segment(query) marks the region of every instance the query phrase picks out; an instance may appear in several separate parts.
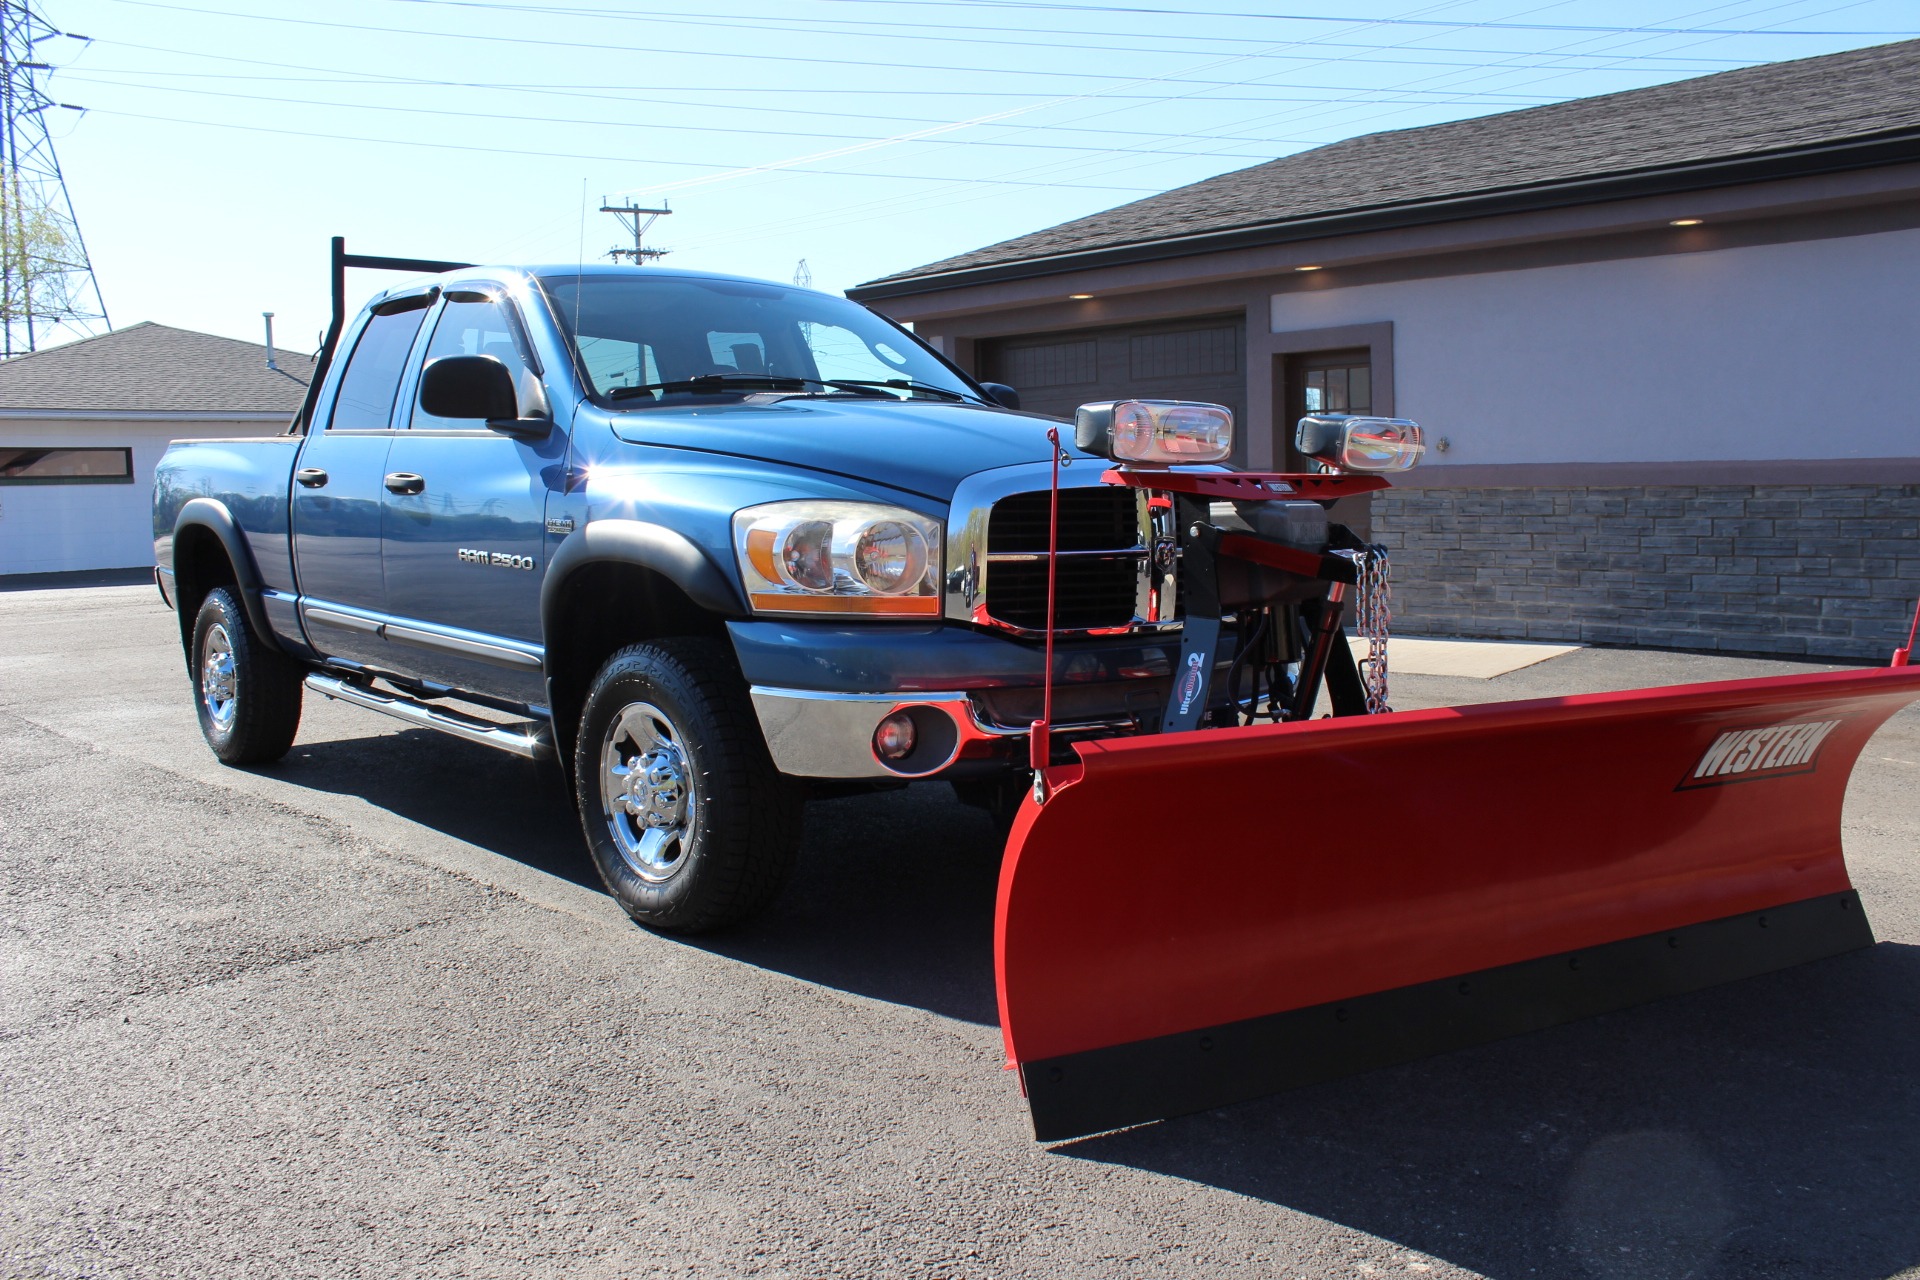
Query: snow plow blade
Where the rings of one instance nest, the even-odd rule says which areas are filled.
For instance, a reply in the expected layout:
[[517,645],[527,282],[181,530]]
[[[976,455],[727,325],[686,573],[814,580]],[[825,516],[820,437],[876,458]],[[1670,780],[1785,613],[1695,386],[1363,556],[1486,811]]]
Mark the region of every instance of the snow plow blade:
[[1851,769],[1872,732],[1920,693],[1920,667],[1893,667],[1077,743],[1078,764],[1049,768],[1045,803],[1028,798],[1013,828],[999,886],[995,965],[1008,1065],[1019,1068],[1039,1140],[1052,1141],[1210,1108],[1867,947],[1874,939],[1846,873],[1840,841],[1841,809]]

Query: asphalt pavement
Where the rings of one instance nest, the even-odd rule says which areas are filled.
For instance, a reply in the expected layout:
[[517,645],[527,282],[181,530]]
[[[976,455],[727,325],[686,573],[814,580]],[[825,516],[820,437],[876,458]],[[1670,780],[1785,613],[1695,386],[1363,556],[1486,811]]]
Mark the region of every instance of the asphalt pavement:
[[[1250,1104],[1054,1147],[1036,1145],[997,1040],[990,947],[997,850],[989,823],[938,786],[814,804],[798,878],[767,918],[727,937],[690,944],[635,928],[597,887],[557,772],[310,696],[298,745],[282,764],[244,772],[218,766],[198,737],[173,620],[149,586],[0,592],[0,1273],[11,1276],[930,1277],[1888,1277],[1920,1265],[1920,716],[1904,711],[1870,743],[1848,796],[1844,837],[1879,946],[1812,966]],[[1395,683],[1402,708],[1810,669],[1776,661],[1587,649],[1490,680],[1408,676]],[[1173,796],[1145,829],[1197,858]],[[1363,839],[1365,814],[1327,819]]]

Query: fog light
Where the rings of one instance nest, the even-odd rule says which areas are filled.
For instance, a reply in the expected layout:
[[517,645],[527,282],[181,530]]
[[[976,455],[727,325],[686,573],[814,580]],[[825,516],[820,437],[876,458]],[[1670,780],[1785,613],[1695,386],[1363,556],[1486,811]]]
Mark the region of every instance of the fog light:
[[898,711],[885,718],[875,730],[873,742],[876,753],[881,759],[897,761],[911,754],[916,743],[916,732],[914,722],[907,711]]

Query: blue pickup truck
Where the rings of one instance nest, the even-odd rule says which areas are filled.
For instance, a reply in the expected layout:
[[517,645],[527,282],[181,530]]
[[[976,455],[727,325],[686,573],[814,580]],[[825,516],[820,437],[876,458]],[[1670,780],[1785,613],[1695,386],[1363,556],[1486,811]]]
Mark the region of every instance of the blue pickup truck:
[[[651,267],[461,268],[409,279],[343,323],[337,242],[335,328],[302,413],[282,437],[175,442],[157,469],[154,515],[159,589],[177,612],[200,725],[217,757],[235,766],[276,760],[292,745],[306,690],[530,758],[554,757],[570,776],[590,851],[611,893],[642,924],[689,933],[728,924],[765,905],[786,876],[809,793],[943,778],[971,802],[1004,810],[1028,782],[1028,728],[1040,712],[1048,590],[1052,419],[1021,412],[1013,389],[977,382],[900,326],[844,298],[747,279]],[[1053,720],[1060,738],[1155,728],[1180,658],[1179,577],[1171,503],[1144,490],[1100,483],[1101,458],[1062,445]],[[1315,502],[1275,502],[1292,544],[1322,550],[1328,525]]]

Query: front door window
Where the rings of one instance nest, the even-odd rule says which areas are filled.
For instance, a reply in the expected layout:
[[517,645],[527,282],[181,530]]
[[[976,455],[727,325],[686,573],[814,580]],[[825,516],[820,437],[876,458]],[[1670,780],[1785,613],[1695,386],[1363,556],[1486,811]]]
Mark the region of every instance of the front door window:
[[[488,296],[450,296],[437,320],[423,362],[423,367],[446,356],[479,355],[497,359],[513,377],[523,414],[529,408],[545,406],[538,379],[521,353],[514,327],[498,302]],[[416,404],[410,420],[413,429],[484,429],[481,420],[444,418],[428,413]]]
[[1304,413],[1346,413],[1362,415],[1371,413],[1371,369],[1367,363],[1344,363],[1322,368],[1311,368],[1305,371],[1303,381]]

